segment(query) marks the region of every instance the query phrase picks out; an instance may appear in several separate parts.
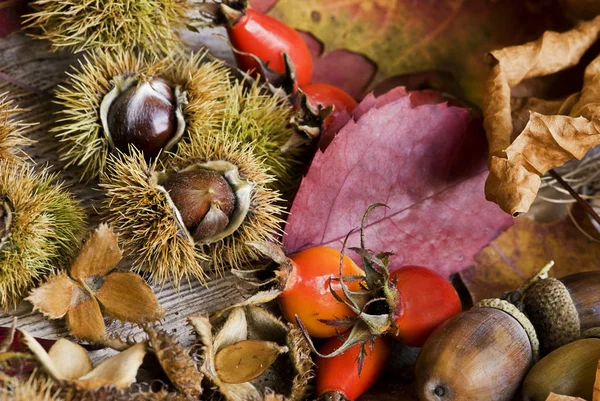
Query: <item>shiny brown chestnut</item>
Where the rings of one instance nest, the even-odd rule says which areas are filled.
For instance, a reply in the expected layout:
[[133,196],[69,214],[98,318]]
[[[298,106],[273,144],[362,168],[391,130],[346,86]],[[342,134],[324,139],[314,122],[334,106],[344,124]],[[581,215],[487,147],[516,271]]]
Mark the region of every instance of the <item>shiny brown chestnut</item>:
[[185,101],[185,96],[180,93],[180,89],[165,79],[154,77],[144,79],[134,76],[126,78],[117,77],[113,79],[114,87],[103,99],[100,110],[104,132],[112,148],[127,154],[130,144],[142,151],[146,158],[152,158],[157,156],[161,150],[168,150],[179,140],[185,128],[185,122],[182,112],[182,105]]
[[539,335],[541,351],[543,355],[580,338],[582,333],[591,328],[600,326],[600,271],[590,271],[573,274],[560,279],[552,278],[547,278],[536,281],[526,290],[524,298],[525,312],[530,318]]
[[460,313],[437,328],[426,341],[418,357],[416,367],[417,394],[421,401],[507,401],[512,400],[523,378],[537,357],[537,338],[533,327],[526,317],[513,305],[505,301],[497,300],[485,300],[473,309]]
[[586,338],[575,341],[555,350],[540,360],[529,372],[524,380],[522,389],[523,401],[545,401],[551,392],[572,397],[580,397],[587,400],[592,400],[594,384],[598,362],[600,358],[600,339],[594,338]]

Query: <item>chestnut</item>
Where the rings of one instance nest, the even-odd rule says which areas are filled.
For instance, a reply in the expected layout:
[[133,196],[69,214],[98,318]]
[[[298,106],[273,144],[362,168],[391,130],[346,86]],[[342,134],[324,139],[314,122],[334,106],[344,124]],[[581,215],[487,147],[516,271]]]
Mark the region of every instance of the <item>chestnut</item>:
[[157,77],[145,79],[135,76],[126,78],[116,77],[113,81],[113,89],[103,98],[100,109],[102,124],[105,134],[111,148],[128,154],[130,144],[142,151],[147,159],[156,157],[163,150],[168,150],[179,140],[185,129],[185,122],[182,111],[182,106],[185,102],[185,94],[182,95],[180,89],[165,79]]

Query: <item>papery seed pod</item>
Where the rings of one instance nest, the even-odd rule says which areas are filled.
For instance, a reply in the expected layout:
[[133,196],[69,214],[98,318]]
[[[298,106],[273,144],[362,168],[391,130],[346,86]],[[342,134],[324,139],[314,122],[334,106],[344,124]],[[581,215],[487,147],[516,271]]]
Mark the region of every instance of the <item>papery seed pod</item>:
[[495,401],[508,401],[512,399],[527,371],[537,358],[539,345],[533,327],[525,315],[520,312],[515,306],[505,301],[495,299],[483,301],[474,308],[456,315],[437,328],[426,341],[418,357],[416,368],[417,391],[420,401],[478,401],[482,400]]
[[528,373],[523,383],[522,392],[524,401],[545,401],[551,392],[558,394],[591,400],[595,381],[598,362],[600,358],[600,338],[587,338],[574,341],[553,351],[538,362]]
[[186,15],[189,10],[188,2],[180,0],[120,0],[101,3],[90,1],[68,0],[38,0],[30,2],[35,12],[26,16],[25,25],[34,37],[49,40],[54,50],[67,48],[74,52],[98,49],[123,48],[129,51],[136,49],[165,52],[171,47],[178,44],[180,40],[175,29],[185,27]]
[[80,236],[84,227],[84,213],[70,194],[59,185],[52,184],[56,177],[45,170],[36,173],[31,166],[14,164],[0,160],[0,310],[15,306],[38,280],[55,271],[57,267],[65,267],[66,263],[78,248]]
[[190,127],[194,127],[194,132],[206,133],[222,121],[224,104],[220,100],[230,88],[229,74],[221,62],[209,62],[205,53],[186,55],[178,53],[160,57],[143,54],[138,55],[118,49],[113,51],[98,51],[90,55],[70,76],[67,82],[57,90],[56,96],[62,108],[58,113],[58,124],[52,130],[62,143],[61,158],[68,165],[84,166],[83,178],[98,177],[105,167],[107,157],[111,153],[128,152],[129,146],[133,146],[144,152],[147,158],[157,157],[158,153],[173,150],[177,143],[188,136]]
[[[246,242],[276,238],[280,233],[282,210],[280,194],[268,187],[274,177],[268,174],[262,163],[262,159],[257,158],[252,147],[229,139],[226,134],[216,134],[212,137],[204,136],[195,140],[196,146],[194,156],[188,159],[176,158],[169,169],[159,170],[156,164],[148,165],[140,153],[135,151],[132,155],[111,160],[108,170],[102,177],[101,186],[107,196],[107,219],[118,229],[124,244],[136,257],[133,268],[138,271],[148,273],[154,281],[162,283],[169,279],[178,286],[182,278],[197,277],[204,281],[208,268],[221,272],[227,267],[241,268],[252,260],[259,260],[260,254]],[[191,179],[173,178],[195,171],[210,175],[210,179],[198,178]],[[216,188],[226,191],[226,196],[214,198],[211,193]],[[223,200],[230,198],[231,192],[235,195],[232,202]]]
[[541,279],[533,283],[527,290],[524,297],[525,311],[530,318],[539,335],[542,355],[580,338],[582,332],[591,328],[600,326],[600,311],[598,307],[600,303],[600,271],[590,271],[573,274],[560,279],[552,278]]
[[312,375],[312,361],[310,357],[310,348],[299,329],[290,324],[286,325],[265,309],[257,306],[245,307],[235,307],[229,311],[225,322],[221,324],[214,335],[211,321],[206,317],[198,315],[190,316],[189,321],[196,331],[203,348],[201,371],[212,385],[216,394],[228,401],[261,401],[268,388],[291,401],[305,400],[308,393],[308,381]]
[[28,125],[14,120],[15,116],[23,111],[14,105],[12,101],[7,100],[6,94],[0,94],[0,160],[5,160],[11,162],[18,162],[24,160],[27,156],[20,147],[28,145],[33,142],[23,136],[23,131]]

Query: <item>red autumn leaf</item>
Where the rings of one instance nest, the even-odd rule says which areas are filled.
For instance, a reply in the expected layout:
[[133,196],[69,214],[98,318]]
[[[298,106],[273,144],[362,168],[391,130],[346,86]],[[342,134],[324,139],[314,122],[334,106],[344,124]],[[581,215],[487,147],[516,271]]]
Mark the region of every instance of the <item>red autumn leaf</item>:
[[[373,212],[366,227],[367,246],[375,251],[393,251],[392,268],[412,264],[428,266],[445,275],[459,271],[471,265],[475,254],[512,223],[512,219],[484,198],[483,186],[487,173],[485,140],[480,120],[475,120],[468,109],[447,105],[436,92],[412,92],[406,96],[400,88],[376,99],[369,95],[357,108],[353,120],[348,122],[325,151],[317,153],[293,203],[284,238],[285,252],[292,253],[311,246],[324,245],[340,248],[347,232],[360,226],[362,216],[369,205],[380,202],[388,205],[389,209],[379,208]],[[350,235],[349,246],[358,246],[358,232]]]
[[4,38],[13,32],[20,29],[21,23],[21,15],[25,13],[27,5],[25,0],[0,0],[0,38]]

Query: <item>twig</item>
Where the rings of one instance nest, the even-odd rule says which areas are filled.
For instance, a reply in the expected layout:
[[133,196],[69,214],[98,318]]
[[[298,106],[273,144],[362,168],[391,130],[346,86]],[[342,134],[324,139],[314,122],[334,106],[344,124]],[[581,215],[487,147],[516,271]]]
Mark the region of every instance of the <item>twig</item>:
[[582,199],[580,195],[555,171],[550,169],[549,173],[559,184],[565,188],[569,193],[592,218],[600,225],[600,217],[595,210],[591,207],[589,203]]

